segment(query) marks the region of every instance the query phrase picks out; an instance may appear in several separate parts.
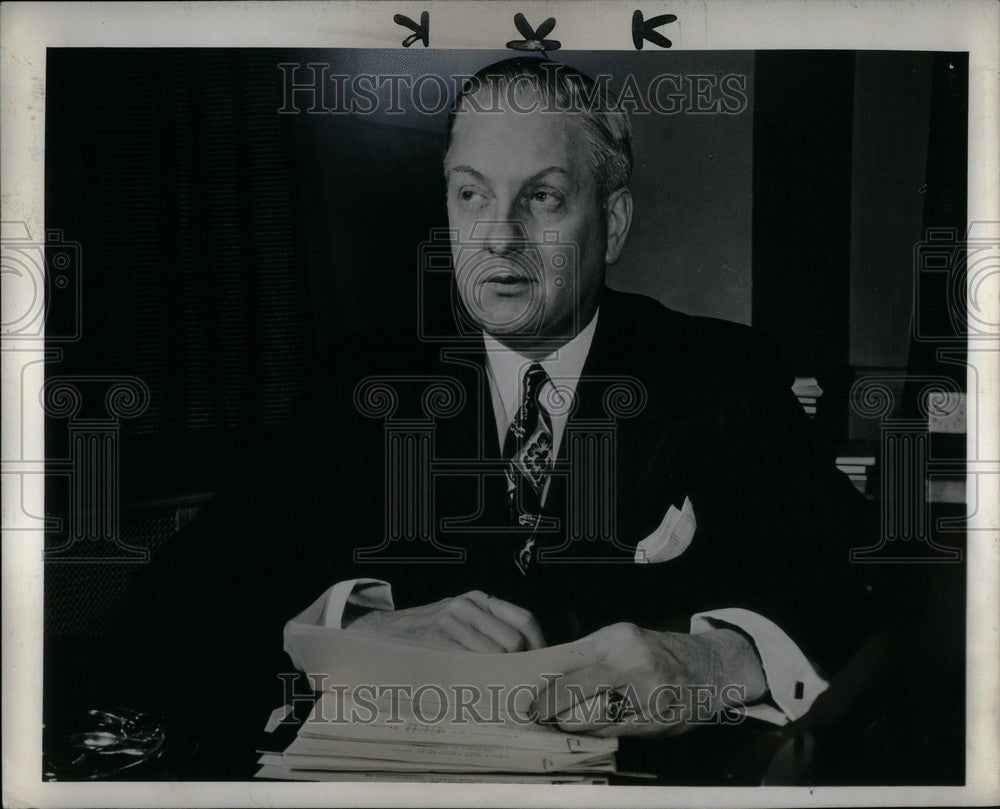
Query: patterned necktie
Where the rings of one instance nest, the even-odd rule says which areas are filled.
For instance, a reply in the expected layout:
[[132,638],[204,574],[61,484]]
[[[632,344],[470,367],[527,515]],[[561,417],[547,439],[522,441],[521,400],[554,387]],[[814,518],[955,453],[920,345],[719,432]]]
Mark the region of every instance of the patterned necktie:
[[[537,362],[529,367],[524,378],[522,402],[508,430],[503,447],[510,519],[513,526],[536,526],[540,520],[542,495],[553,465],[553,436],[549,415],[538,403],[538,395],[541,388],[549,379],[544,369]],[[515,555],[515,562],[524,575],[533,555],[534,540],[533,534]]]

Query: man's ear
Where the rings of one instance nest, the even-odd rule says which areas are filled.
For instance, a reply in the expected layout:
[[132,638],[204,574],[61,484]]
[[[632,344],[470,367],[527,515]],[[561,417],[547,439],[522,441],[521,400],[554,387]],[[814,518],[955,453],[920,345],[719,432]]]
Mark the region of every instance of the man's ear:
[[605,262],[608,266],[615,263],[619,258],[627,237],[632,219],[633,203],[630,191],[626,186],[615,191],[608,197],[605,210],[607,233],[607,242]]

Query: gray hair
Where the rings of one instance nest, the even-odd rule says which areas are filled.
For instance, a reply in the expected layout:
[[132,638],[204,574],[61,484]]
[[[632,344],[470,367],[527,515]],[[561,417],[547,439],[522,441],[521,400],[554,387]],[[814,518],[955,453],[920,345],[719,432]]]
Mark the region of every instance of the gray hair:
[[586,151],[597,182],[598,199],[603,205],[611,193],[629,184],[633,164],[630,123],[625,110],[611,102],[606,86],[595,81],[585,74],[567,65],[536,58],[516,57],[498,62],[483,68],[467,80],[452,106],[448,120],[446,158],[451,147],[454,127],[459,115],[468,112],[468,105],[489,113],[472,100],[485,88],[492,91],[494,100],[501,93],[506,93],[507,102],[530,93],[540,105],[533,108],[543,111],[566,115],[581,128]]

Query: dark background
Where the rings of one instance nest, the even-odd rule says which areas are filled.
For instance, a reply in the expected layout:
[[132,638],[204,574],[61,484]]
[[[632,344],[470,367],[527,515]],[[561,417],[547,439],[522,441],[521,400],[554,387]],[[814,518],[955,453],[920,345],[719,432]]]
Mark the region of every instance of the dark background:
[[[441,167],[446,113],[387,115],[284,114],[282,62],[330,64],[330,73],[469,74],[508,52],[117,49],[49,49],[46,94],[46,224],[81,246],[81,340],[57,344],[46,375],[134,375],[150,388],[149,405],[139,416],[121,421],[117,439],[122,539],[154,552],[232,472],[246,450],[277,430],[306,384],[314,358],[337,347],[339,337],[382,322],[415,323],[418,249],[434,228],[447,225]],[[927,227],[963,229],[966,218],[967,55],[900,52],[662,52],[554,54],[591,74],[636,75],[642,85],[658,73],[746,76],[747,109],[735,115],[634,115],[636,216],[625,253],[608,278],[615,288],[646,293],[679,310],[754,324],[773,334],[796,375],[818,377],[825,391],[816,423],[836,450],[875,451],[879,422],[852,415],[846,395],[853,380],[870,373],[945,373],[964,387],[964,368],[936,363],[933,346],[910,339],[914,313],[946,336],[963,334],[948,317],[945,287],[915,286],[914,249]],[[45,618],[49,660],[114,635],[134,564],[91,559],[73,544],[47,558]],[[958,566],[940,601],[954,660],[962,659],[964,568]],[[65,477],[48,479],[46,515],[54,520],[48,548],[65,548],[70,501]],[[73,451],[65,420],[48,419],[47,458],[65,458]],[[920,774],[928,783],[956,777],[960,764],[950,760]],[[913,410],[900,384],[899,411]]]

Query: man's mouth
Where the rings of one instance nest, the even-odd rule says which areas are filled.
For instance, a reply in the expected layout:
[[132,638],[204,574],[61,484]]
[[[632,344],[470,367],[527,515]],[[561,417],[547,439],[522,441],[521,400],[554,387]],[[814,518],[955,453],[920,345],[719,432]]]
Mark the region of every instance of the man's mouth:
[[519,297],[525,294],[531,287],[531,280],[527,277],[518,273],[502,272],[489,276],[485,281],[486,288],[492,291],[494,295],[501,297]]
[[525,268],[505,263],[501,264],[497,263],[487,269],[481,275],[481,283],[499,294],[513,294],[522,292],[534,282],[532,275]]
[[513,286],[525,284],[530,282],[529,278],[519,273],[506,271],[502,271],[490,275],[485,279],[487,283],[497,284],[503,286]]

